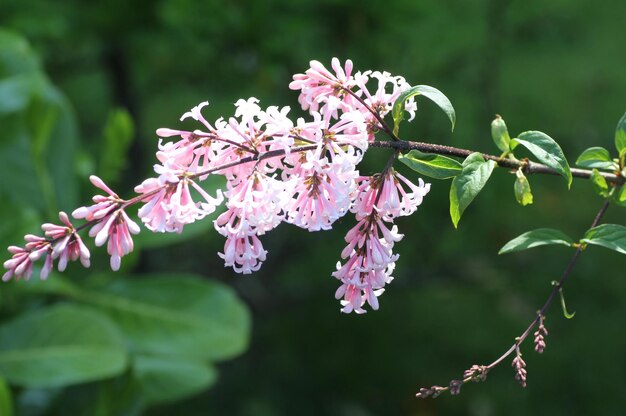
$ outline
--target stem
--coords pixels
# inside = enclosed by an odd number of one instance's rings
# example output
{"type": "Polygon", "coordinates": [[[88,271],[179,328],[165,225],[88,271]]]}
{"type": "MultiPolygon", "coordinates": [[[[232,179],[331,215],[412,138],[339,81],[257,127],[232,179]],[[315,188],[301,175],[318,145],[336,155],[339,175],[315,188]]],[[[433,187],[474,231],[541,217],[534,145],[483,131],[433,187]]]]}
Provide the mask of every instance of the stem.
{"type": "Polygon", "coordinates": [[[380,115],[380,114],[368,105],[363,99],[350,89],[342,87],[342,89],[352,96],[368,110],[376,119],[380,124],[381,127],[390,138],[394,141],[400,141],[400,139],[394,134],[392,130],[380,115]]]}
{"type": "MultiPolygon", "coordinates": [[[[381,141],[370,143],[370,147],[381,148],[391,148],[402,151],[417,150],[430,153],[464,158],[475,152],[471,150],[422,142],[404,141],[381,141]]],[[[501,167],[518,170],[521,166],[525,174],[538,174],[561,175],[556,171],[543,164],[529,161],[523,161],[482,153],[483,159],[495,161],[501,167]]],[[[604,172],[599,172],[607,181],[618,184],[626,183],[626,179],[620,175],[604,172]]],[[[573,177],[586,178],[590,178],[593,170],[572,168],[570,170],[573,177]]]]}
{"type": "MultiPolygon", "coordinates": [[[[580,255],[582,254],[583,248],[579,246],[569,262],[561,277],[553,287],[546,301],[542,307],[538,312],[536,317],[530,324],[509,350],[496,360],[487,366],[490,369],[494,367],[514,351],[516,347],[524,341],[538,322],[542,316],[545,316],[545,313],[554,300],[557,294],[561,289],[571,273],[580,255]]],[[[595,218],[590,227],[593,228],[597,226],[601,220],[609,205],[609,201],[605,199],[605,201],[595,218]]]]}

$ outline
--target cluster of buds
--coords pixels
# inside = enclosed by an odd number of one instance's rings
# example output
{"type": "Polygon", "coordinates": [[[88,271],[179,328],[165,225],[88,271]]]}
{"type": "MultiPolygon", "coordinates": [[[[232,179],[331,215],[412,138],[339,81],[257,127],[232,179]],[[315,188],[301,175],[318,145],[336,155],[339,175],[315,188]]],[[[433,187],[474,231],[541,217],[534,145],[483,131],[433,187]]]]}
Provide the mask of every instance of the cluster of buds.
{"type": "Polygon", "coordinates": [[[515,357],[512,362],[512,366],[515,371],[515,379],[519,382],[522,387],[526,387],[526,381],[527,375],[526,364],[524,360],[523,361],[522,356],[518,343],[515,350],[515,357]]]}
{"type": "MultiPolygon", "coordinates": [[[[97,177],[90,177],[92,184],[108,194],[95,196],[93,205],[76,209],[71,216],[87,221],[80,229],[87,228],[97,247],[106,244],[112,270],[119,270],[122,257],[133,250],[132,234],[137,234],[141,229],[124,211],[134,203],[143,203],[137,215],[146,228],[154,232],[182,232],[185,226],[208,216],[224,203],[225,209],[214,221],[215,229],[226,238],[223,251],[218,255],[238,273],[248,274],[259,269],[267,256],[260,237],[284,222],[312,231],[329,230],[336,220],[349,213],[355,214],[357,225],[346,234],[347,245],[333,275],[341,282],[335,297],[341,300],[343,312],[363,313],[365,304],[378,309],[377,298],[391,280],[398,255],[393,253],[393,245],[402,238],[393,222],[396,217],[410,215],[416,210],[431,187],[420,179],[416,185],[395,171],[390,162],[381,173],[371,176],[360,175],[357,166],[379,130],[389,131],[383,120],[399,96],[411,86],[403,78],[378,71],[353,72],[352,62],[348,60],[343,65],[334,57],[330,70],[313,60],[308,71],[293,77],[289,88],[300,91],[298,102],[310,115],[310,119],[299,118],[294,122],[289,117],[289,107],[261,107],[257,98],[236,101],[234,117],[208,122],[201,112],[208,103],[204,102],[184,114],[180,120],[192,119],[200,125],[194,131],[160,128],[156,133],[160,137],[153,176],[134,188],[138,195],[129,200],[123,200],[97,177]],[[211,196],[200,184],[211,175],[222,175],[226,181],[226,188],[211,196]]],[[[59,270],[64,269],[68,260],[80,259],[84,266],[89,266],[89,253],[65,215],[60,217],[65,226],[44,225],[45,237],[27,236],[25,248],[10,247],[13,258],[5,263],[4,280],[30,276],[33,262],[45,254],[47,259],[41,273],[44,278],[50,271],[54,259],[59,259],[59,270]]],[[[412,98],[406,101],[405,109],[413,119],[417,108],[412,98]]]]}
{"type": "Polygon", "coordinates": [[[546,346],[545,337],[549,334],[544,324],[545,316],[541,314],[539,316],[539,325],[537,331],[534,332],[534,337],[535,351],[540,354],[543,353],[546,346]]]}

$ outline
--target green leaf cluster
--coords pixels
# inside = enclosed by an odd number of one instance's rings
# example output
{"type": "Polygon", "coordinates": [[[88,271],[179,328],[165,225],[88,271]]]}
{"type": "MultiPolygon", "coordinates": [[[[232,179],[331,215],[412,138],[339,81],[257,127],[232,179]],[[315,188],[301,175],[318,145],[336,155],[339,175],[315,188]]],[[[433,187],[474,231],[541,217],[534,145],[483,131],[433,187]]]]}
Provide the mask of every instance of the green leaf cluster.
{"type": "Polygon", "coordinates": [[[17,317],[0,327],[0,375],[11,384],[27,388],[46,388],[61,387],[124,376],[131,380],[135,394],[145,406],[155,403],[177,400],[199,392],[211,386],[217,378],[217,371],[212,363],[235,357],[247,348],[250,326],[250,318],[246,307],[231,290],[222,284],[193,275],[160,275],[118,277],[94,276],[89,285],[79,286],[56,274],[47,281],[20,282],[16,289],[26,295],[52,295],[65,299],[68,303],[48,306],[17,317]]]}
{"type": "Polygon", "coordinates": [[[591,147],[583,151],[581,155],[577,158],[576,164],[584,168],[593,169],[591,177],[591,181],[593,188],[597,194],[604,198],[609,199],[618,205],[626,206],[626,188],[621,184],[609,184],[606,179],[599,170],[626,178],[626,112],[618,122],[615,132],[615,146],[618,156],[617,158],[612,158],[609,151],[602,147],[591,147]]]}

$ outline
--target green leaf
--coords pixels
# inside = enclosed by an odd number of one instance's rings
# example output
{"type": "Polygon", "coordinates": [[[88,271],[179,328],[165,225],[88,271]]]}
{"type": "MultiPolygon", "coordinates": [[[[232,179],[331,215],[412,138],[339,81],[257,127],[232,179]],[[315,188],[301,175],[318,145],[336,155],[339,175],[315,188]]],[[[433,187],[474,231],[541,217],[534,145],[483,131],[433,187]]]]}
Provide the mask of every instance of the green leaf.
{"type": "Polygon", "coordinates": [[[0,377],[0,415],[5,416],[13,416],[13,401],[11,391],[9,387],[4,379],[0,377]]]}
{"type": "Polygon", "coordinates": [[[40,67],[39,60],[26,39],[17,33],[0,28],[0,78],[8,77],[16,74],[39,71],[40,67]]]}
{"type": "Polygon", "coordinates": [[[394,134],[397,134],[400,123],[404,117],[405,102],[412,97],[419,95],[422,95],[431,100],[443,110],[450,120],[452,125],[452,131],[454,129],[456,118],[455,111],[450,101],[442,92],[435,88],[425,85],[418,85],[407,90],[402,93],[395,102],[392,109],[392,117],[394,121],[394,134]]]}
{"type": "Polygon", "coordinates": [[[523,206],[525,206],[533,203],[533,194],[532,196],[530,185],[528,180],[521,170],[520,168],[516,173],[516,180],[514,184],[514,191],[517,202],[523,206]]]}
{"type": "Polygon", "coordinates": [[[62,305],[38,310],[22,315],[0,327],[0,373],[9,383],[27,387],[57,387],[93,381],[121,374],[125,370],[127,363],[127,355],[120,335],[114,324],[102,314],[87,308],[68,305],[62,305]]]}
{"type": "Polygon", "coordinates": [[[605,198],[609,197],[609,187],[607,182],[605,178],[601,175],[597,169],[593,169],[590,179],[595,192],[599,195],[605,198]]]}
{"type": "Polygon", "coordinates": [[[562,245],[571,247],[574,241],[568,236],[559,230],[546,228],[540,228],[524,233],[505,244],[500,250],[498,254],[502,254],[525,250],[527,249],[544,245],[562,245]]]}
{"type": "Polygon", "coordinates": [[[148,403],[157,403],[174,401],[182,399],[207,389],[217,380],[217,370],[210,364],[197,361],[189,360],[184,357],[156,356],[139,355],[134,358],[133,369],[133,375],[140,385],[142,395],[148,403]]]}
{"type": "Polygon", "coordinates": [[[152,355],[160,354],[177,357],[185,356],[190,359],[205,360],[221,360],[233,357],[241,353],[247,347],[250,329],[250,317],[247,309],[230,288],[218,282],[187,274],[155,274],[139,276],[118,277],[90,290],[84,290],[71,296],[75,299],[93,305],[107,314],[117,323],[130,346],[132,350],[152,355]]]}
{"type": "Polygon", "coordinates": [[[463,163],[463,169],[461,173],[453,179],[450,191],[450,213],[455,229],[464,211],[483,188],[490,176],[496,164],[493,160],[485,161],[480,153],[473,153],[467,157],[463,163]]]}
{"type": "Polygon", "coordinates": [[[615,137],[615,144],[617,150],[620,155],[626,150],[626,112],[621,118],[618,123],[616,128],[615,137]]]}
{"type": "Polygon", "coordinates": [[[544,133],[537,131],[529,131],[521,133],[517,138],[511,140],[511,151],[518,145],[521,145],[528,149],[540,162],[553,169],[566,179],[569,188],[571,185],[572,177],[568,163],[559,145],[554,140],[544,133]]]}
{"type": "Polygon", "coordinates": [[[447,179],[456,176],[462,172],[462,164],[453,159],[440,155],[424,153],[417,150],[411,150],[408,154],[399,156],[400,161],[415,171],[423,175],[438,179],[447,179]]]}
{"type": "Polygon", "coordinates": [[[497,147],[503,152],[508,152],[510,149],[510,138],[507,127],[503,119],[498,115],[496,115],[496,118],[492,121],[491,126],[491,132],[492,138],[497,147]]]}
{"type": "Polygon", "coordinates": [[[586,231],[584,238],[580,241],[588,244],[597,245],[616,251],[622,254],[626,254],[626,227],[615,224],[603,224],[586,231]]]}
{"type": "Polygon", "coordinates": [[[592,147],[587,149],[580,155],[576,161],[576,165],[580,166],[584,168],[594,168],[601,169],[614,170],[618,168],[618,164],[613,161],[610,157],[609,151],[601,147],[592,147]]]}
{"type": "Polygon", "coordinates": [[[123,169],[124,169],[128,159],[127,154],[128,149],[132,142],[134,135],[134,123],[129,113],[123,109],[117,109],[110,112],[104,129],[99,168],[99,176],[103,178],[108,182],[117,182],[123,169]]]}

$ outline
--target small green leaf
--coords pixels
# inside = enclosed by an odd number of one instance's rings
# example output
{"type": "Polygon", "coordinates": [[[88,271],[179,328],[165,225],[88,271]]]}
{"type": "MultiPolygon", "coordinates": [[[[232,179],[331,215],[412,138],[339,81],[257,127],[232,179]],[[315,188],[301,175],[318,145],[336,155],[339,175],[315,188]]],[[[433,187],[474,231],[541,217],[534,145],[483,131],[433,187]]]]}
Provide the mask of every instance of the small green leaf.
{"type": "Polygon", "coordinates": [[[626,150],[626,112],[621,118],[618,123],[616,128],[615,137],[615,143],[617,150],[620,155],[626,150]]]}
{"type": "Polygon", "coordinates": [[[601,169],[614,170],[618,168],[618,164],[611,160],[609,152],[605,149],[601,147],[592,147],[587,149],[580,155],[576,161],[576,165],[580,166],[584,168],[596,168],[601,169]]]}
{"type": "Polygon", "coordinates": [[[5,416],[13,416],[13,401],[11,391],[9,387],[4,379],[0,377],[0,415],[5,416]]]}
{"type": "Polygon", "coordinates": [[[211,364],[200,361],[195,361],[182,357],[137,355],[134,360],[133,369],[133,375],[138,382],[141,389],[142,396],[150,403],[159,403],[180,400],[209,388],[217,379],[217,371],[211,364]]]}
{"type": "Polygon", "coordinates": [[[510,138],[507,127],[504,121],[500,115],[496,115],[496,118],[492,121],[491,126],[491,132],[492,138],[497,147],[503,152],[508,152],[510,149],[510,138]]]}
{"type": "Polygon", "coordinates": [[[607,182],[605,178],[601,175],[597,169],[593,169],[590,178],[593,187],[595,192],[599,195],[605,198],[609,197],[609,187],[607,182]]]}
{"type": "Polygon", "coordinates": [[[490,176],[496,164],[493,160],[485,161],[483,157],[480,153],[473,153],[467,157],[463,163],[463,169],[461,173],[453,179],[450,191],[450,213],[455,229],[464,211],[483,188],[490,176]]]}
{"type": "Polygon", "coordinates": [[[517,202],[523,206],[525,206],[533,203],[533,194],[532,196],[530,185],[528,180],[521,170],[520,168],[516,173],[516,180],[514,184],[514,191],[517,202]]]}
{"type": "Polygon", "coordinates": [[[422,95],[431,100],[443,110],[450,120],[452,125],[452,131],[454,129],[456,118],[454,109],[450,101],[442,92],[435,88],[425,85],[418,85],[407,90],[401,94],[395,102],[392,109],[392,117],[394,121],[394,134],[397,134],[400,123],[404,117],[405,102],[412,97],[419,95],[422,95]]]}
{"type": "Polygon", "coordinates": [[[511,140],[510,144],[512,151],[518,144],[526,147],[540,162],[553,169],[566,179],[568,187],[571,186],[572,178],[569,165],[560,146],[554,140],[544,133],[537,131],[529,131],[521,133],[517,138],[511,140]]]}
{"type": "Polygon", "coordinates": [[[127,354],[117,327],[105,316],[88,308],[66,305],[40,309],[18,317],[0,327],[0,374],[12,384],[27,387],[57,387],[93,381],[121,374],[126,368],[127,354]]]}
{"type": "Polygon", "coordinates": [[[615,224],[603,224],[586,231],[584,238],[580,241],[588,244],[597,245],[616,251],[622,254],[626,254],[626,227],[615,224]]]}
{"type": "Polygon", "coordinates": [[[399,156],[400,161],[415,171],[423,175],[438,179],[446,179],[454,177],[461,173],[462,169],[462,164],[453,159],[440,155],[424,153],[417,150],[411,150],[408,154],[399,156]]]}
{"type": "Polygon", "coordinates": [[[498,254],[502,254],[525,250],[527,249],[544,245],[562,245],[571,247],[573,243],[572,239],[561,231],[560,230],[545,228],[540,228],[524,233],[505,244],[500,250],[498,254]]]}

